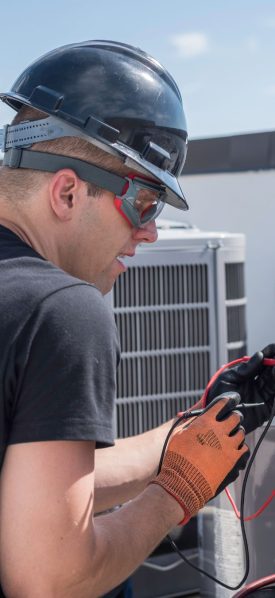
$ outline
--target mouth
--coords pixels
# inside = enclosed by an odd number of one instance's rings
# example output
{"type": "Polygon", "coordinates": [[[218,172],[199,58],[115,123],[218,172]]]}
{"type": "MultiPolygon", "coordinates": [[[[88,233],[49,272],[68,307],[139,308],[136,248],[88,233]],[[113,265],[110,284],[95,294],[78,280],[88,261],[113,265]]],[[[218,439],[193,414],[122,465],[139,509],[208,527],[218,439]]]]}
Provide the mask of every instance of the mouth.
{"type": "Polygon", "coordinates": [[[128,270],[127,269],[127,264],[125,262],[126,259],[135,255],[134,251],[133,253],[125,254],[121,254],[116,257],[116,261],[122,266],[124,271],[128,270]]]}
{"type": "Polygon", "coordinates": [[[120,255],[116,257],[116,261],[117,261],[123,266],[126,268],[126,265],[124,261],[125,260],[125,256],[124,255],[120,255]]]}

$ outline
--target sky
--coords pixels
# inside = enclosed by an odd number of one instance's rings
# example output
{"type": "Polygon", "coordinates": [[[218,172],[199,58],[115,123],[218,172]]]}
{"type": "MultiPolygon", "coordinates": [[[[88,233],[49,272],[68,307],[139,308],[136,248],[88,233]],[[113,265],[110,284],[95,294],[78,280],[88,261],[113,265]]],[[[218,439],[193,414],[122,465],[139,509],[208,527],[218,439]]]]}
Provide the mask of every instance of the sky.
{"type": "MultiPolygon", "coordinates": [[[[2,0],[1,13],[0,54],[1,58],[0,81],[0,91],[8,91],[19,74],[34,60],[51,49],[66,44],[92,39],[116,40],[142,48],[161,62],[173,75],[180,89],[187,118],[189,139],[273,130],[275,126],[275,0],[139,0],[134,2],[130,0],[48,0],[44,2],[32,0],[2,0]]],[[[9,122],[14,114],[12,110],[0,102],[0,127],[9,122]]]]}

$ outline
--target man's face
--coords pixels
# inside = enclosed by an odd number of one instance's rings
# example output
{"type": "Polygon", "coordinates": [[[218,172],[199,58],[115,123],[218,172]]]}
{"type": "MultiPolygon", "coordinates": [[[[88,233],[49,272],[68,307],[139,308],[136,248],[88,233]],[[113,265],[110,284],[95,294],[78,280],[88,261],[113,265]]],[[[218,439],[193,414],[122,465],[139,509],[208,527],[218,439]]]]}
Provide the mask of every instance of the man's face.
{"type": "Polygon", "coordinates": [[[94,283],[101,291],[104,295],[110,292],[118,276],[127,270],[127,267],[124,262],[124,257],[132,257],[135,255],[137,246],[142,243],[152,243],[156,241],[158,236],[155,221],[152,221],[138,229],[132,229],[131,237],[127,243],[126,242],[120,253],[110,264],[110,265],[97,276],[94,283]]]}
{"type": "Polygon", "coordinates": [[[157,238],[155,222],[151,221],[139,228],[135,228],[129,224],[115,205],[113,193],[105,191],[98,197],[90,197],[85,189],[79,200],[78,214],[75,220],[73,240],[70,236],[70,243],[67,251],[68,265],[66,269],[72,274],[82,279],[92,283],[96,281],[103,294],[111,289],[118,275],[125,271],[126,267],[122,260],[124,256],[134,256],[137,245],[146,242],[154,242],[157,238]]]}

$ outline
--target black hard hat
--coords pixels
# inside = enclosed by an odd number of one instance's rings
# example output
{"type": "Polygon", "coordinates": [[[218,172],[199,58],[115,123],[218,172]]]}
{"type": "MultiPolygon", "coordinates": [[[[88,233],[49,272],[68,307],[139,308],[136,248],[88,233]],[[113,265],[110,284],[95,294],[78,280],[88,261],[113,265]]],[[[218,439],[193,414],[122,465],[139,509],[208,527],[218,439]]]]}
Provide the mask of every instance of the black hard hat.
{"type": "Polygon", "coordinates": [[[189,209],[176,177],[180,175],[185,161],[187,145],[187,127],[180,92],[174,80],[165,68],[145,52],[128,45],[111,41],[99,41],[95,40],[63,46],[48,53],[31,64],[18,78],[9,92],[0,94],[0,99],[16,110],[25,105],[35,108],[64,121],[74,127],[107,152],[122,156],[126,164],[149,173],[167,187],[167,202],[181,209],[189,209]]]}

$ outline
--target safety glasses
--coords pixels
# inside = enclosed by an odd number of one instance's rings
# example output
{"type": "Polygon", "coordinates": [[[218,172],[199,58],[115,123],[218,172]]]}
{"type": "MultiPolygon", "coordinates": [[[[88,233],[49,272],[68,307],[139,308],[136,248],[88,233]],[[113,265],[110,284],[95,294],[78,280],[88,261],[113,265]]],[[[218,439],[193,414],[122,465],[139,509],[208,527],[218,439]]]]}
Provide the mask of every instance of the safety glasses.
{"type": "Polygon", "coordinates": [[[124,188],[123,188],[120,196],[116,195],[114,202],[117,209],[130,225],[136,228],[138,228],[157,218],[164,206],[166,193],[166,188],[162,185],[157,183],[146,177],[141,177],[131,173],[125,178],[126,182],[124,188]]]}
{"type": "Polygon", "coordinates": [[[50,172],[56,172],[60,169],[65,168],[72,168],[81,179],[108,190],[114,193],[115,197],[114,201],[117,209],[132,227],[138,228],[157,218],[162,210],[167,199],[167,192],[165,186],[145,176],[137,176],[133,173],[129,173],[126,178],[79,159],[66,156],[46,153],[20,148],[10,148],[4,153],[3,165],[13,168],[19,168],[39,170],[50,172]]]}

